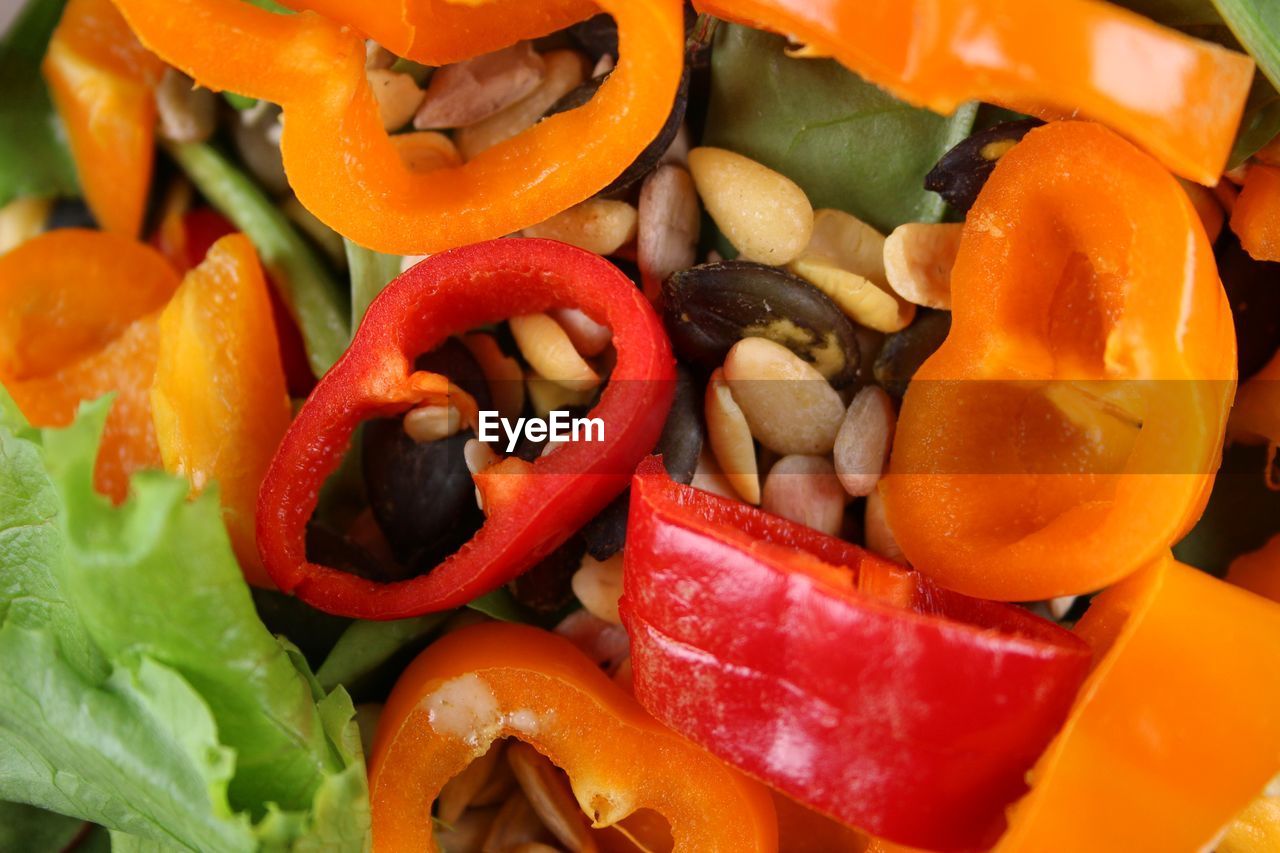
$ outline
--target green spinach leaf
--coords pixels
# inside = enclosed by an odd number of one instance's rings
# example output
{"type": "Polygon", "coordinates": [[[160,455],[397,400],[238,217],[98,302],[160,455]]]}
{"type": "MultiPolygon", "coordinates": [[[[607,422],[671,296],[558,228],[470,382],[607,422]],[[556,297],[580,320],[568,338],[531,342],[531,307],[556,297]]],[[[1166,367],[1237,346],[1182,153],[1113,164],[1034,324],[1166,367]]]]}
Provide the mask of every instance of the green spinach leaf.
{"type": "Polygon", "coordinates": [[[784,38],[740,26],[721,24],[713,44],[710,103],[703,143],[747,155],[787,175],[804,189],[815,208],[831,207],[846,210],[885,232],[908,221],[938,221],[946,208],[940,197],[923,189],[923,177],[945,152],[968,135],[975,119],[976,105],[964,105],[950,118],[909,106],[829,60],[793,59],[784,54],[784,38]]]}

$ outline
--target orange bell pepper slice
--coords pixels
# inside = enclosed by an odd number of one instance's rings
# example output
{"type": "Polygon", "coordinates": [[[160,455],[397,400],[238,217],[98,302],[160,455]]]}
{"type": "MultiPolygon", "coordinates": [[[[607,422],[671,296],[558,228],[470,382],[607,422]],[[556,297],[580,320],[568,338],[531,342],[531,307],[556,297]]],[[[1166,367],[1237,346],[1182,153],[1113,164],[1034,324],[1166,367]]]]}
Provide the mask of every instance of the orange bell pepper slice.
{"type": "Polygon", "coordinates": [[[129,475],[136,470],[161,467],[148,393],[156,361],[158,313],[179,285],[179,277],[162,255],[149,247],[113,233],[73,229],[47,232],[0,256],[0,379],[28,421],[39,427],[61,427],[72,423],[80,403],[115,391],[116,397],[107,419],[95,467],[94,488],[119,502],[126,498],[129,475]]]}
{"type": "MultiPolygon", "coordinates": [[[[224,89],[281,104],[287,117],[281,143],[286,170],[299,200],[323,222],[364,247],[395,254],[430,253],[502,236],[542,221],[598,192],[629,166],[665,124],[682,74],[684,42],[682,4],[677,0],[604,0],[600,5],[617,19],[622,47],[618,65],[588,105],[544,119],[534,127],[483,152],[464,165],[422,173],[411,172],[384,130],[365,73],[365,44],[355,31],[312,12],[278,16],[238,0],[115,0],[144,44],[209,88],[224,89]]],[[[437,34],[472,52],[473,35],[441,30],[437,34]]]]}
{"type": "Polygon", "coordinates": [[[1023,0],[864,0],[860,2],[814,2],[810,0],[696,0],[695,7],[719,17],[783,33],[840,63],[912,104],[948,114],[966,100],[984,100],[1048,118],[1082,116],[1107,124],[1145,148],[1177,174],[1213,186],[1226,165],[1254,73],[1251,57],[1179,33],[1111,4],[1087,0],[1028,3],[1023,0]]]}
{"type": "Polygon", "coordinates": [[[223,515],[235,553],[249,582],[259,587],[274,587],[261,562],[254,533],[256,501],[264,473],[292,418],[267,283],[252,245],[245,235],[235,234],[217,240],[199,266],[189,272],[160,317],[158,357],[150,396],[160,451],[166,469],[186,476],[196,494],[213,481],[218,482],[223,515]]]}
{"type": "Polygon", "coordinates": [[[1247,170],[1243,187],[1231,212],[1230,226],[1240,240],[1242,246],[1254,259],[1262,261],[1280,261],[1280,168],[1265,165],[1253,164],[1247,170]]]}
{"type": "Polygon", "coordinates": [[[452,63],[563,29],[598,13],[599,9],[591,0],[544,0],[534,3],[524,0],[405,0],[398,2],[352,2],[348,0],[284,0],[284,5],[296,10],[310,10],[330,19],[343,21],[397,55],[428,65],[435,66],[452,63]]]}
{"type": "Polygon", "coordinates": [[[1031,773],[1032,791],[1010,811],[1010,828],[992,853],[1056,850],[1124,853],[1208,849],[1216,835],[1253,799],[1280,768],[1280,606],[1166,557],[1098,597],[1075,630],[1095,649],[1095,669],[1085,684],[1067,724],[1031,773]]]}
{"type": "Polygon", "coordinates": [[[71,150],[87,204],[103,229],[136,238],[142,225],[152,171],[154,127],[156,119],[154,89],[164,70],[163,62],[142,47],[110,0],[70,0],[49,44],[42,68],[57,110],[67,130],[71,150]]]}
{"type": "Polygon", "coordinates": [[[404,671],[386,703],[375,736],[369,770],[374,848],[381,852],[435,849],[429,807],[445,783],[502,737],[513,737],[530,744],[567,772],[577,801],[596,827],[612,826],[639,809],[652,809],[669,821],[677,850],[744,852],[777,850],[776,818],[768,791],[655,721],[640,706],[565,638],[526,626],[506,623],[486,623],[452,632],[429,647],[404,671]]]}
{"type": "Polygon", "coordinates": [[[952,278],[953,316],[949,337],[916,373],[902,404],[888,478],[881,485],[891,528],[911,564],[947,587],[978,598],[1033,600],[1097,590],[1148,564],[1177,540],[1201,513],[1216,471],[1236,377],[1235,341],[1231,314],[1200,219],[1175,179],[1158,164],[1103,126],[1082,122],[1058,122],[1033,130],[1001,159],[967,218],[952,278]]]}

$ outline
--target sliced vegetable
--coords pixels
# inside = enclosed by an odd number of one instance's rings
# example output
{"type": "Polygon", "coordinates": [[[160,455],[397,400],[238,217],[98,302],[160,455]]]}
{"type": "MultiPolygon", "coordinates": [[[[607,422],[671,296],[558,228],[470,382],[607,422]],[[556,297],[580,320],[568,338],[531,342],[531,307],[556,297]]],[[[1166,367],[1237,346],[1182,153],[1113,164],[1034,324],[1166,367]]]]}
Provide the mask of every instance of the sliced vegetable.
{"type": "Polygon", "coordinates": [[[658,438],[674,391],[674,363],[659,321],[644,296],[627,277],[601,258],[563,244],[531,239],[509,239],[480,244],[430,257],[399,277],[373,302],[346,356],[321,380],[285,436],[267,474],[258,505],[258,539],[266,567],[279,587],[328,612],[373,619],[400,618],[458,606],[502,585],[547,556],[626,487],[633,466],[658,438]],[[555,307],[576,307],[610,328],[618,356],[607,388],[591,416],[603,420],[603,442],[573,443],[531,463],[512,456],[474,475],[487,521],[468,544],[425,575],[394,584],[381,584],[306,560],[305,531],[324,479],[336,469],[357,424],[368,418],[393,416],[421,405],[452,403],[463,411],[471,397],[439,374],[411,370],[411,359],[440,345],[448,336],[509,317],[539,313],[555,307]]]}
{"type": "Polygon", "coordinates": [[[548,632],[517,625],[490,623],[461,629],[434,643],[407,668],[386,704],[375,737],[370,777],[375,847],[384,851],[433,849],[433,826],[425,806],[436,798],[444,784],[505,736],[527,742],[567,772],[578,804],[596,827],[612,826],[640,809],[651,809],[669,820],[677,849],[705,851],[776,851],[777,831],[773,806],[764,788],[727,767],[705,752],[659,724],[568,641],[548,632]]]}
{"type": "Polygon", "coordinates": [[[0,41],[0,88],[5,94],[0,103],[0,207],[19,197],[73,196],[79,193],[74,164],[45,83],[38,70],[49,40],[64,9],[65,0],[29,0],[0,41]]]}
{"type": "MultiPolygon", "coordinates": [[[[1214,185],[1226,165],[1254,72],[1250,57],[1186,36],[1117,7],[1088,0],[1061,0],[1047,7],[1010,0],[981,0],[965,3],[888,0],[858,4],[814,4],[806,0],[699,0],[698,8],[719,17],[784,33],[855,71],[911,103],[949,114],[966,101],[983,100],[1050,118],[1082,115],[1105,123],[1139,143],[1174,172],[1200,183],[1214,185]],[[1130,60],[1135,54],[1160,73],[1136,74],[1130,60]]],[[[781,91],[781,97],[795,97],[796,89],[781,91]]]]}
{"type": "Polygon", "coordinates": [[[50,43],[41,69],[65,127],[86,201],[102,228],[135,238],[141,229],[151,177],[156,109],[154,89],[163,73],[164,63],[144,49],[110,0],[70,0],[50,43]]]}
{"type": "Polygon", "coordinates": [[[178,287],[180,277],[156,250],[117,234],[76,229],[61,229],[45,233],[0,256],[0,379],[28,420],[41,427],[70,425],[80,404],[113,391],[116,395],[107,423],[95,471],[95,487],[118,503],[124,499],[133,471],[162,467],[148,396],[157,358],[158,313],[178,287]]]}
{"type": "Polygon", "coordinates": [[[1166,556],[1095,599],[1075,631],[1094,648],[1096,664],[1064,729],[1031,773],[1032,792],[1010,812],[1010,827],[995,853],[1052,849],[1110,851],[1211,849],[1222,828],[1255,797],[1280,766],[1280,605],[1235,588],[1166,556]]]}
{"type": "Polygon", "coordinates": [[[908,221],[938,221],[946,207],[938,197],[922,188],[923,177],[945,152],[968,135],[977,110],[972,106],[960,107],[950,119],[911,107],[830,61],[791,58],[785,54],[786,39],[743,27],[723,24],[717,29],[712,54],[711,92],[703,144],[731,149],[779,171],[800,185],[814,207],[842,209],[886,232],[908,221]]]}
{"type": "Polygon", "coordinates": [[[4,400],[5,427],[0,428],[0,571],[7,580],[0,591],[0,799],[18,799],[111,828],[115,844],[243,853],[274,846],[360,851],[369,826],[365,772],[350,701],[342,690],[323,696],[296,650],[277,641],[260,623],[232,554],[216,502],[209,496],[187,501],[188,483],[156,472],[136,479],[131,499],[117,510],[92,492],[90,474],[108,406],[97,401],[67,431],[32,430],[20,424],[4,400]]]}
{"type": "MultiPolygon", "coordinates": [[[[322,221],[363,247],[398,255],[431,252],[504,235],[537,223],[596,193],[624,171],[665,125],[680,81],[684,43],[682,7],[678,0],[606,1],[603,7],[617,18],[624,41],[637,47],[625,53],[591,104],[544,120],[522,134],[493,146],[464,165],[420,174],[409,170],[383,129],[376,102],[365,77],[365,41],[339,23],[316,15],[281,16],[228,0],[119,0],[119,6],[146,44],[202,84],[280,103],[287,117],[281,143],[289,180],[300,200],[322,221]],[[190,38],[191,26],[199,27],[201,39],[190,38]]],[[[496,7],[454,8],[456,25],[423,27],[468,55],[493,47],[470,23],[484,24],[498,9],[496,7]]],[[[425,54],[409,50],[415,60],[425,54]]]]}
{"type": "Polygon", "coordinates": [[[889,839],[940,850],[972,850],[993,842],[1002,825],[1004,807],[1025,790],[1024,774],[1058,729],[1089,666],[1086,646],[1064,630],[1017,607],[973,600],[941,590],[916,574],[831,536],[670,480],[655,458],[643,462],[633,481],[621,614],[631,636],[635,695],[654,716],[740,768],[809,806],[889,839]],[[768,614],[751,620],[744,631],[745,614],[768,614]]]}
{"type": "Polygon", "coordinates": [[[1246,174],[1244,185],[1231,212],[1230,227],[1238,237],[1242,246],[1256,261],[1280,261],[1280,168],[1256,164],[1250,166],[1246,174]]]}
{"type": "Polygon", "coordinates": [[[454,0],[406,0],[400,3],[372,4],[347,0],[287,0],[285,5],[298,10],[307,9],[354,28],[399,56],[432,66],[449,64],[511,45],[519,41],[549,34],[591,17],[599,9],[589,0],[542,0],[534,4],[523,0],[486,0],[482,2],[458,2],[454,0]]]}
{"type": "Polygon", "coordinates": [[[953,320],[946,342],[916,372],[902,404],[889,475],[882,486],[890,526],[911,564],[947,588],[988,598],[1028,600],[1091,592],[1149,563],[1185,533],[1200,514],[1213,482],[1236,378],[1235,344],[1230,311],[1198,216],[1176,180],[1149,157],[1098,124],[1061,121],[1030,131],[998,164],[968,216],[952,278],[953,320]]]}
{"type": "Polygon", "coordinates": [[[401,257],[397,255],[386,255],[363,248],[350,240],[344,239],[346,254],[351,280],[351,318],[350,327],[353,333],[358,327],[369,305],[387,284],[400,273],[401,257]]]}
{"type": "Polygon", "coordinates": [[[248,580],[256,586],[270,586],[254,539],[254,515],[259,487],[270,460],[292,417],[266,283],[251,243],[244,235],[231,235],[215,243],[202,263],[188,274],[160,316],[157,358],[151,400],[159,447],[167,471],[185,476],[196,494],[217,481],[224,519],[238,560],[248,580]]]}
{"type": "Polygon", "coordinates": [[[323,261],[297,232],[285,216],[250,179],[219,152],[205,144],[170,144],[165,148],[177,161],[202,195],[252,241],[273,283],[277,287],[303,335],[313,371],[320,376],[339,358],[349,339],[346,302],[323,261]]]}

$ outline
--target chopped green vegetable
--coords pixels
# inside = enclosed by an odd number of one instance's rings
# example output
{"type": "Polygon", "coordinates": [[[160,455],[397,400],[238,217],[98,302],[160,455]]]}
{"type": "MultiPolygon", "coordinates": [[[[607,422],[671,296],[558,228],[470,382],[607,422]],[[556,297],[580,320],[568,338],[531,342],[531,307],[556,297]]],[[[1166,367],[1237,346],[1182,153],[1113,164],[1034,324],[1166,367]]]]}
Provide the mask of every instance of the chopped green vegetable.
{"type": "Polygon", "coordinates": [[[349,340],[346,300],[328,269],[312,248],[296,231],[286,217],[249,177],[215,149],[205,143],[167,144],[166,149],[180,165],[199,191],[253,241],[264,265],[279,287],[302,333],[312,369],[322,376],[344,351],[349,340]]]}
{"type": "Polygon", "coordinates": [[[266,845],[362,850],[369,820],[364,768],[350,700],[342,689],[323,696],[300,655],[271,636],[258,619],[222,525],[216,490],[188,502],[186,480],[152,471],[136,476],[130,500],[117,509],[91,489],[93,462],[109,403],[104,400],[86,406],[76,423],[64,431],[15,428],[16,414],[6,401],[0,435],[0,776],[0,798],[15,799],[96,823],[154,845],[205,851],[250,851],[266,845]]]}
{"type": "Polygon", "coordinates": [[[389,282],[400,273],[401,256],[383,254],[362,247],[344,237],[344,242],[351,281],[351,302],[352,306],[351,325],[353,335],[362,320],[366,311],[373,300],[389,282]]]}
{"type": "Polygon", "coordinates": [[[86,827],[83,821],[21,803],[9,802],[0,802],[0,851],[23,851],[27,853],[58,853],[68,846],[86,827]]]}
{"type": "Polygon", "coordinates": [[[421,643],[433,634],[450,613],[438,613],[414,618],[388,621],[356,621],[344,633],[318,671],[317,678],[323,689],[332,690],[340,685],[350,687],[371,674],[401,651],[421,643]]]}
{"type": "Polygon", "coordinates": [[[1257,63],[1259,69],[1274,86],[1280,87],[1280,3],[1268,0],[1213,0],[1215,6],[1235,36],[1257,63]]]}
{"type": "Polygon", "coordinates": [[[66,0],[29,0],[0,43],[0,158],[0,206],[22,196],[74,196],[79,194],[77,178],[64,131],[52,104],[40,67],[49,39],[61,16],[66,0]]]}
{"type": "Polygon", "coordinates": [[[923,187],[923,177],[944,153],[970,133],[977,105],[965,105],[949,118],[911,107],[829,60],[793,59],[784,54],[786,39],[733,24],[718,27],[712,54],[711,94],[704,143],[737,151],[787,175],[804,189],[815,208],[832,207],[850,212],[885,232],[907,221],[937,222],[944,214],[945,202],[923,187]]]}
{"type": "Polygon", "coordinates": [[[522,605],[517,601],[507,588],[502,587],[477,598],[468,603],[467,607],[498,620],[510,622],[527,623],[532,621],[532,614],[522,605]]]}

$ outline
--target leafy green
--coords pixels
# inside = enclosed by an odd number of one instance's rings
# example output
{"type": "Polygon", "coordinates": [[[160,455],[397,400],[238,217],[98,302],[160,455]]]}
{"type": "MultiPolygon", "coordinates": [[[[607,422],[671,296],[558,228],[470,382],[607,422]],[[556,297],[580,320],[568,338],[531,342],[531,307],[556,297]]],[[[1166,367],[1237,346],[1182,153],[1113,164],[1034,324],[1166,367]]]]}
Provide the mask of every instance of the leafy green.
{"type": "Polygon", "coordinates": [[[350,688],[372,674],[403,650],[418,645],[433,634],[450,613],[439,613],[413,618],[388,621],[357,621],[351,624],[336,644],[317,672],[317,680],[323,689],[331,690],[340,685],[350,688]]]}
{"type": "Polygon", "coordinates": [[[1223,575],[1232,559],[1244,553],[1262,547],[1271,536],[1280,532],[1280,493],[1267,488],[1264,474],[1266,465],[1266,447],[1234,444],[1227,447],[1207,505],[1198,523],[1174,548],[1174,554],[1179,560],[1219,576],[1223,575]]]}
{"type": "Polygon", "coordinates": [[[0,851],[24,851],[28,853],[57,853],[67,847],[86,826],[83,821],[21,803],[0,802],[0,851]]]}
{"type": "Polygon", "coordinates": [[[324,696],[299,653],[272,637],[258,619],[226,537],[215,491],[188,502],[186,481],[153,471],[135,477],[131,499],[117,509],[91,490],[92,468],[109,401],[90,404],[72,427],[62,431],[14,428],[12,410],[6,404],[0,435],[0,691],[0,796],[102,824],[113,831],[113,841],[126,848],[244,851],[266,848],[361,850],[367,841],[367,793],[351,701],[341,689],[324,696]]]}
{"type": "Polygon", "coordinates": [[[66,0],[29,0],[0,43],[0,150],[0,206],[20,196],[76,196],[79,192],[74,166],[61,124],[54,109],[39,67],[49,39],[61,16],[66,0]]]}
{"type": "Polygon", "coordinates": [[[907,221],[938,221],[946,208],[940,197],[923,189],[923,177],[944,153],[970,133],[977,105],[965,105],[949,118],[909,106],[829,60],[793,59],[784,55],[785,38],[734,25],[719,26],[712,51],[711,89],[704,144],[727,148],[757,160],[787,175],[804,189],[815,207],[833,207],[852,213],[885,232],[907,221]]]}
{"type": "Polygon", "coordinates": [[[1257,63],[1260,70],[1274,86],[1280,87],[1280,4],[1272,0],[1213,0],[1215,6],[1235,36],[1257,63]]]}
{"type": "Polygon", "coordinates": [[[506,587],[501,587],[491,592],[470,601],[467,607],[501,621],[524,623],[532,621],[532,616],[526,607],[520,604],[506,587]]]}
{"type": "Polygon", "coordinates": [[[382,254],[360,246],[347,238],[343,238],[351,281],[351,327],[353,335],[372,301],[390,281],[400,273],[401,256],[382,254]]]}
{"type": "Polygon", "coordinates": [[[327,267],[308,242],[299,235],[287,218],[247,175],[214,148],[204,143],[166,144],[167,149],[201,193],[251,239],[272,279],[279,286],[302,333],[311,366],[317,375],[323,375],[344,351],[349,340],[347,301],[327,267]]]}

